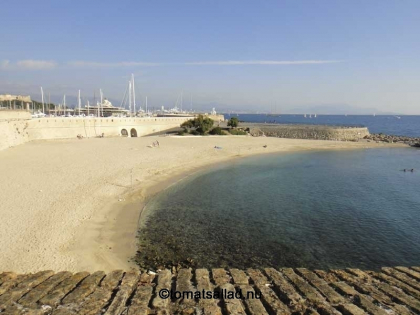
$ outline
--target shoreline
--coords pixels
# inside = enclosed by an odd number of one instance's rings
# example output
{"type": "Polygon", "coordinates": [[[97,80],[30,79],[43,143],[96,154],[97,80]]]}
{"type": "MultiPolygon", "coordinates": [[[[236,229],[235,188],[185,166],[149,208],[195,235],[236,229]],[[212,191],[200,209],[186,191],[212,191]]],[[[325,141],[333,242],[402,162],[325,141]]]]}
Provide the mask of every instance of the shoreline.
{"type": "MultiPolygon", "coordinates": [[[[343,147],[331,149],[313,149],[303,148],[295,150],[287,150],[267,152],[261,152],[244,155],[231,156],[221,161],[207,161],[201,165],[178,169],[173,175],[168,175],[145,187],[141,189],[134,189],[133,191],[127,192],[127,196],[123,203],[116,202],[109,210],[116,213],[116,222],[109,221],[105,222],[102,231],[110,230],[116,233],[108,234],[108,242],[114,246],[119,245],[118,249],[114,252],[119,258],[120,264],[111,266],[109,271],[118,268],[126,270],[134,268],[137,269],[138,265],[132,260],[138,248],[137,243],[137,238],[138,232],[142,225],[146,223],[147,217],[144,213],[149,202],[155,197],[173,185],[190,177],[202,172],[207,168],[212,169],[221,163],[226,164],[234,163],[235,160],[260,155],[270,155],[294,153],[307,153],[317,151],[336,150],[376,149],[393,147],[389,145],[364,148],[365,147],[343,147]],[[124,239],[128,234],[126,231],[127,227],[131,227],[131,240],[124,239]],[[136,226],[131,222],[137,222],[136,226]]],[[[401,148],[405,146],[397,146],[401,148]]]]}
{"type": "MultiPolygon", "coordinates": [[[[352,142],[266,138],[257,138],[242,136],[205,137],[154,137],[127,139],[114,138],[104,139],[49,141],[34,142],[0,153],[0,161],[7,161],[0,166],[0,170],[13,168],[12,164],[23,165],[26,171],[39,172],[38,176],[29,176],[24,182],[24,198],[18,199],[17,195],[7,195],[5,205],[0,207],[0,215],[6,215],[5,223],[10,225],[15,216],[20,216],[20,226],[8,228],[16,234],[8,237],[7,231],[0,234],[0,245],[2,245],[4,258],[0,258],[1,271],[30,272],[45,269],[79,271],[83,270],[92,271],[136,268],[136,265],[128,260],[134,257],[137,249],[137,234],[140,214],[149,200],[171,185],[207,167],[252,155],[320,150],[340,150],[390,147],[401,148],[406,146],[395,144],[380,144],[364,142],[352,142]],[[55,158],[45,169],[54,169],[53,173],[36,169],[37,165],[27,165],[33,156],[43,158],[51,156],[55,158]],[[34,191],[27,188],[43,180],[47,180],[52,194],[45,197],[42,189],[34,191]],[[69,173],[64,165],[83,154],[82,166],[69,173]],[[148,148],[147,145],[157,139],[161,142],[161,148],[148,148]],[[6,207],[11,206],[16,213],[9,214],[6,207]],[[18,232],[19,228],[27,229],[23,236],[18,232]],[[21,209],[28,209],[29,215],[22,213],[21,209]],[[224,148],[220,150],[214,149],[215,144],[224,148]],[[133,178],[133,186],[130,182],[130,173],[133,178]],[[51,226],[51,231],[41,230],[51,226]],[[56,185],[61,185],[63,189],[58,189],[56,185]],[[98,155],[102,159],[97,163],[98,155]],[[65,162],[54,162],[61,159],[65,162]]],[[[18,175],[14,174],[16,180],[10,185],[0,180],[0,189],[12,189],[20,186],[18,175]]]]}

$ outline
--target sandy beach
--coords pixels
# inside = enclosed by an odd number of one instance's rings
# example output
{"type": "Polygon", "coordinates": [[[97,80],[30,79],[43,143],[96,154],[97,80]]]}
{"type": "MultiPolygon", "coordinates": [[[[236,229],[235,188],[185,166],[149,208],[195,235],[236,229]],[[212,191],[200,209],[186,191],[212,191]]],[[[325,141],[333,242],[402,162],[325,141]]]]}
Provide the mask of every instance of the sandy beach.
{"type": "Polygon", "coordinates": [[[388,146],[396,147],[401,145],[369,142],[346,142],[268,138],[257,138],[242,136],[209,137],[164,137],[118,138],[42,141],[28,143],[0,152],[0,189],[1,193],[0,212],[0,271],[31,272],[48,269],[59,271],[103,270],[126,269],[134,266],[129,260],[136,252],[136,238],[139,214],[147,198],[194,171],[205,166],[255,154],[309,150],[374,148],[388,146]],[[159,148],[148,147],[155,139],[161,143],[159,148]],[[216,145],[223,149],[214,149],[216,145]]]}

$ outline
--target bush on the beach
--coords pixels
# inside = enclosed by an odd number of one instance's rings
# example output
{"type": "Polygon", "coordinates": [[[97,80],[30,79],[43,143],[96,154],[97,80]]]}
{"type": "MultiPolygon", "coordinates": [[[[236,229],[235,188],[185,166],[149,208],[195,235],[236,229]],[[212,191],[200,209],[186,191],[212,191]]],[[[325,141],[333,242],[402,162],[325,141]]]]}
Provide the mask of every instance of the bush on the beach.
{"type": "Polygon", "coordinates": [[[222,128],[218,127],[216,127],[212,129],[209,133],[209,134],[214,135],[225,135],[225,134],[222,128]]]}
{"type": "Polygon", "coordinates": [[[189,133],[193,135],[200,135],[200,132],[196,130],[190,130],[190,132],[189,133]]]}
{"type": "Polygon", "coordinates": [[[239,129],[232,129],[228,131],[233,135],[247,135],[247,132],[239,129]]]}
{"type": "Polygon", "coordinates": [[[194,127],[194,123],[193,120],[188,120],[181,124],[181,127],[185,129],[183,130],[186,130],[194,127]]]}
{"type": "MultiPolygon", "coordinates": [[[[199,115],[199,116],[193,119],[187,121],[182,124],[181,126],[186,132],[190,129],[195,128],[195,129],[198,133],[204,135],[202,134],[208,133],[208,132],[213,126],[214,122],[211,118],[207,117],[202,116],[204,115],[199,115]]],[[[192,134],[192,130],[190,130],[191,135],[192,134]]]]}
{"type": "Polygon", "coordinates": [[[234,128],[238,127],[239,121],[237,117],[233,117],[228,121],[227,126],[229,126],[233,128],[234,128]]]}

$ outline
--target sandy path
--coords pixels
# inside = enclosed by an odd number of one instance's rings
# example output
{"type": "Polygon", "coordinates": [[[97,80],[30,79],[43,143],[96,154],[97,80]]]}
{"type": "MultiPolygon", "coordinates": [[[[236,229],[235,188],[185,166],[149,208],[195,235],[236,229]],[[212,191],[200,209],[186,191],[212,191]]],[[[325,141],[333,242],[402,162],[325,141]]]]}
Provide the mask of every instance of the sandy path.
{"type": "Polygon", "coordinates": [[[135,239],[138,216],[145,196],[164,187],[161,183],[201,166],[241,156],[267,152],[319,149],[341,149],[375,147],[382,147],[386,144],[282,139],[271,138],[227,137],[161,137],[139,138],[115,138],[49,141],[33,142],[0,152],[0,271],[32,272],[44,269],[77,271],[84,270],[109,270],[129,267],[128,257],[135,253],[135,239]],[[147,148],[157,138],[161,144],[160,148],[147,148]],[[214,149],[215,144],[224,148],[219,150],[214,149]],[[266,150],[261,146],[268,144],[266,150]],[[133,188],[130,184],[133,176],[133,188]]]}

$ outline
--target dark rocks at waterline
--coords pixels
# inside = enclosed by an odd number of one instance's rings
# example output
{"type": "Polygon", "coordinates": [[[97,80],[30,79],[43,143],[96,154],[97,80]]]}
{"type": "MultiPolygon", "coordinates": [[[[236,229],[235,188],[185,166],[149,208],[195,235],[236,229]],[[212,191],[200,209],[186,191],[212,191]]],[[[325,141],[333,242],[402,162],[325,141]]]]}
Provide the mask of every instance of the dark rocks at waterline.
{"type": "Polygon", "coordinates": [[[364,137],[364,139],[378,142],[395,143],[402,143],[407,144],[413,147],[420,147],[420,138],[416,138],[404,136],[388,135],[380,133],[381,134],[371,134],[364,137]]]}

